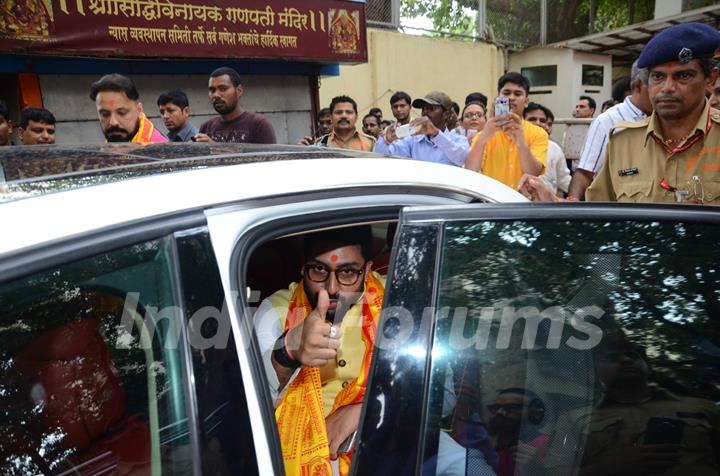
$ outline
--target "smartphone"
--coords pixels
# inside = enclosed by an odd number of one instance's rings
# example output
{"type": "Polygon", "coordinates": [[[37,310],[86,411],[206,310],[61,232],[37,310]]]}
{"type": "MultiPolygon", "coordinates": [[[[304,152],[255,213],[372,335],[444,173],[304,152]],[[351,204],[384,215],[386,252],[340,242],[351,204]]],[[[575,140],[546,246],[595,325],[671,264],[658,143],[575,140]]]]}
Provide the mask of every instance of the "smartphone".
{"type": "Polygon", "coordinates": [[[345,454],[349,453],[354,449],[357,432],[353,432],[350,436],[343,441],[338,448],[338,454],[345,454]]]}
{"type": "Polygon", "coordinates": [[[680,444],[682,440],[683,432],[685,424],[683,420],[673,418],[649,417],[645,433],[644,444],[680,444]]]}
{"type": "Polygon", "coordinates": [[[495,98],[494,105],[494,116],[497,117],[501,116],[510,112],[509,101],[509,97],[502,95],[495,98]]]}
{"type": "Polygon", "coordinates": [[[397,138],[402,139],[408,137],[414,134],[418,131],[418,128],[409,124],[398,126],[395,131],[397,138]]]}

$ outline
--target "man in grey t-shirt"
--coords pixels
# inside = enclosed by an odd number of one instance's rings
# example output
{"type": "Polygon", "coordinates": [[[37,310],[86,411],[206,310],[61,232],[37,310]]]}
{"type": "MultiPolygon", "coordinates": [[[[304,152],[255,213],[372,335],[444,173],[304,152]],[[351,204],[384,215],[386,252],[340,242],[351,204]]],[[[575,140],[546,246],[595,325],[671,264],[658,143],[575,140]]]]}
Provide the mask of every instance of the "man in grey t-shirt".
{"type": "Polygon", "coordinates": [[[207,121],[201,125],[200,131],[195,137],[196,142],[226,142],[272,144],[276,143],[275,131],[271,125],[262,115],[242,110],[239,99],[243,93],[243,89],[239,75],[233,68],[221,67],[212,72],[209,81],[209,97],[215,109],[221,116],[207,121]]]}

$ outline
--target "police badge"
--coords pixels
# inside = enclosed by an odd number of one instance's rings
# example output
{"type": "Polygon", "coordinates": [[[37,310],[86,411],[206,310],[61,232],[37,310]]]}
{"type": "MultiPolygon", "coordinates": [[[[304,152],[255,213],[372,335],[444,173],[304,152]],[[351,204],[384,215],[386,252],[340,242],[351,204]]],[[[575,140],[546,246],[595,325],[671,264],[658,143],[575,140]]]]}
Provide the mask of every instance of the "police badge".
{"type": "Polygon", "coordinates": [[[678,54],[678,60],[682,63],[687,63],[693,59],[693,53],[691,49],[687,48],[682,48],[678,54]]]}

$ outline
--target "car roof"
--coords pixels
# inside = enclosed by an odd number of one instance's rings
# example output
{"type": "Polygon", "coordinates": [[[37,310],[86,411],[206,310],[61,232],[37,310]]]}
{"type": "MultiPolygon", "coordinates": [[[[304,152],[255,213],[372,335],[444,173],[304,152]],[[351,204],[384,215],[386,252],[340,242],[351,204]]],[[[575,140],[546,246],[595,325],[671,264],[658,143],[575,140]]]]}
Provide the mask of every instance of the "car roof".
{"type": "Polygon", "coordinates": [[[446,196],[463,195],[490,202],[525,202],[524,197],[503,184],[483,175],[452,166],[382,156],[359,158],[340,158],[337,154],[330,158],[306,158],[302,160],[270,160],[218,167],[190,167],[171,173],[143,175],[103,183],[90,187],[66,187],[61,192],[44,194],[0,204],[0,222],[5,225],[0,237],[0,256],[71,238],[153,218],[164,217],[252,200],[311,192],[320,193],[319,198],[330,198],[342,194],[346,196],[363,195],[361,188],[384,187],[381,191],[371,193],[400,194],[417,192],[437,195],[439,190],[446,196]]]}
{"type": "Polygon", "coordinates": [[[275,145],[220,143],[178,143],[171,142],[159,144],[115,143],[87,146],[19,146],[0,148],[0,183],[5,182],[0,189],[0,202],[12,201],[33,196],[147,176],[165,174],[185,170],[209,167],[216,167],[276,160],[298,160],[318,158],[354,158],[376,155],[369,152],[290,145],[275,145]]]}

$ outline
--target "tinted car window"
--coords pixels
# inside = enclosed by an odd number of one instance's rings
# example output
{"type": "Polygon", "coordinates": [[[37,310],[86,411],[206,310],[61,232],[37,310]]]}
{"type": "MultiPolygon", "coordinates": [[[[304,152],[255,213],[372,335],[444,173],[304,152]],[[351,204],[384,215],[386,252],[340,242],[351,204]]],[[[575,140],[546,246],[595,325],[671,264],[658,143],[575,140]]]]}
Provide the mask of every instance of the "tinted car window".
{"type": "Polygon", "coordinates": [[[206,230],[177,238],[186,314],[189,319],[189,328],[193,366],[194,380],[198,405],[203,474],[224,475],[234,474],[251,475],[258,474],[244,388],[230,322],[224,303],[224,296],[213,250],[206,230]]]}
{"type": "Polygon", "coordinates": [[[434,334],[423,455],[423,474],[576,474],[579,470],[588,474],[718,474],[718,431],[720,427],[720,373],[718,362],[720,339],[720,255],[718,227],[696,223],[515,221],[447,224],[444,234],[437,320],[434,334]]]}
{"type": "Polygon", "coordinates": [[[0,285],[0,470],[2,474],[140,474],[183,473],[192,467],[185,394],[187,378],[178,340],[177,304],[172,293],[168,240],[158,240],[131,246],[70,263],[0,285]]]}

